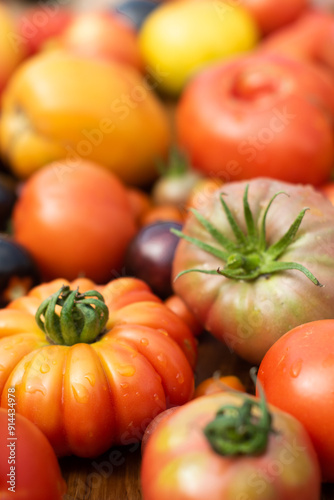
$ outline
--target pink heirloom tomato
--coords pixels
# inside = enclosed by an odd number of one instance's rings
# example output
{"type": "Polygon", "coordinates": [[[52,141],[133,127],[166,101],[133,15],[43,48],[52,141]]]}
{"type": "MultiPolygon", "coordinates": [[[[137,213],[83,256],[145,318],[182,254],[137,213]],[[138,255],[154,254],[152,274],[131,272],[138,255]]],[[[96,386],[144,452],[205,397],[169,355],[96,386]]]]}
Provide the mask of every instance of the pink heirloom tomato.
{"type": "Polygon", "coordinates": [[[320,471],[316,455],[310,439],[302,425],[298,420],[286,413],[276,409],[267,407],[263,398],[260,400],[242,393],[224,392],[198,398],[162,416],[156,427],[145,442],[141,472],[142,500],[320,500],[320,471]]]}
{"type": "Polygon", "coordinates": [[[334,208],[327,198],[310,186],[290,184],[264,178],[243,182],[229,183],[218,189],[202,203],[198,210],[191,209],[181,232],[176,233],[182,238],[176,249],[173,264],[174,290],[184,301],[206,330],[224,342],[239,355],[251,363],[259,363],[272,344],[287,331],[300,324],[314,320],[334,318],[334,208]]]}

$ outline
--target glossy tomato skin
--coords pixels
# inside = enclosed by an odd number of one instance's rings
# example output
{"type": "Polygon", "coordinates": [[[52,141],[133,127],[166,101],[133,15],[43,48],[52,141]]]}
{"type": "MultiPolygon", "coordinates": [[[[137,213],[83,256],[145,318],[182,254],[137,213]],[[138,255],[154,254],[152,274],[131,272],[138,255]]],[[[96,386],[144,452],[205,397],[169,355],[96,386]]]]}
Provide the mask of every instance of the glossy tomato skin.
{"type": "Polygon", "coordinates": [[[296,417],[304,426],[311,438],[320,461],[322,472],[322,481],[334,482],[334,438],[332,430],[334,415],[333,395],[334,377],[334,320],[324,320],[307,323],[289,331],[270,348],[261,363],[258,374],[258,379],[264,389],[268,401],[272,404],[296,417]]]}
{"type": "Polygon", "coordinates": [[[331,78],[313,65],[272,54],[259,53],[217,64],[203,71],[188,84],[181,97],[176,110],[176,132],[178,144],[187,154],[193,167],[206,175],[218,177],[227,182],[265,176],[289,182],[320,185],[330,178],[334,156],[333,125],[330,118],[334,113],[334,86],[331,78]]]}
{"type": "Polygon", "coordinates": [[[34,424],[20,414],[16,413],[15,406],[15,392],[14,388],[9,388],[7,398],[10,405],[10,412],[0,407],[0,469],[2,473],[0,480],[0,500],[9,500],[13,498],[20,500],[46,500],[62,500],[66,491],[66,483],[62,477],[60,468],[54,450],[45,436],[34,424]]]}
{"type": "Polygon", "coordinates": [[[36,172],[24,185],[13,212],[13,230],[15,240],[29,251],[39,268],[43,281],[64,277],[71,280],[83,275],[99,283],[105,283],[120,272],[123,262],[125,249],[137,230],[135,220],[131,211],[125,188],[116,176],[97,164],[83,161],[74,169],[67,169],[64,163],[53,163],[36,172]]]}
{"type": "Polygon", "coordinates": [[[241,405],[245,396],[228,393],[222,393],[195,399],[162,420],[148,439],[144,452],[141,473],[143,500],[167,500],[171,498],[175,500],[202,500],[206,498],[213,500],[234,500],[238,499],[261,500],[294,500],[298,499],[313,500],[320,500],[320,473],[316,455],[309,437],[300,423],[288,414],[272,408],[274,433],[270,434],[267,449],[263,454],[251,456],[224,457],[214,452],[205,437],[203,430],[206,424],[212,420],[220,407],[227,404],[241,405]]]}
{"type": "Polygon", "coordinates": [[[183,321],[169,310],[144,282],[130,278],[120,278],[100,287],[85,278],[70,283],[63,278],[34,288],[24,297],[0,311],[0,363],[4,368],[0,373],[1,406],[8,407],[7,395],[9,388],[15,387],[16,410],[34,422],[48,438],[58,456],[75,454],[84,457],[93,457],[102,453],[115,444],[125,445],[140,441],[146,427],[153,418],[166,408],[183,404],[192,397],[194,388],[193,368],[196,362],[196,345],[191,331],[183,321]],[[71,346],[52,344],[38,327],[33,315],[42,300],[57,292],[63,284],[82,292],[94,289],[101,292],[110,311],[105,333],[91,343],[77,343],[71,346]]]}
{"type": "Polygon", "coordinates": [[[169,221],[165,221],[146,225],[138,232],[130,242],[127,248],[125,256],[125,270],[127,274],[146,281],[155,293],[160,297],[165,299],[172,294],[171,272],[175,249],[178,243],[178,237],[171,233],[171,228],[181,229],[182,225],[169,221]]]}
{"type": "MultiPolygon", "coordinates": [[[[308,321],[334,318],[334,208],[327,199],[310,186],[289,184],[269,179],[253,179],[249,184],[249,203],[255,219],[255,225],[259,230],[264,211],[269,201],[276,192],[283,191],[290,196],[279,195],[273,202],[268,212],[266,222],[266,239],[268,245],[276,242],[282,237],[303,208],[309,207],[293,241],[278,261],[295,262],[302,264],[311,271],[324,286],[316,286],[301,271],[293,270],[264,275],[250,281],[230,279],[220,275],[209,275],[197,272],[187,273],[174,281],[174,290],[186,303],[206,330],[227,344],[229,348],[251,363],[259,363],[270,346],[280,337],[292,328],[308,321]]],[[[246,182],[226,183],[199,207],[200,213],[207,218],[226,236],[235,242],[234,235],[223,211],[219,196],[221,192],[226,193],[224,198],[241,227],[245,231],[245,224],[242,203],[246,182]]],[[[224,261],[200,249],[195,245],[181,239],[175,253],[172,276],[176,277],[178,273],[191,268],[213,270],[224,267],[224,261]]],[[[197,220],[193,214],[189,214],[182,231],[213,245],[218,244],[197,220]]]]}

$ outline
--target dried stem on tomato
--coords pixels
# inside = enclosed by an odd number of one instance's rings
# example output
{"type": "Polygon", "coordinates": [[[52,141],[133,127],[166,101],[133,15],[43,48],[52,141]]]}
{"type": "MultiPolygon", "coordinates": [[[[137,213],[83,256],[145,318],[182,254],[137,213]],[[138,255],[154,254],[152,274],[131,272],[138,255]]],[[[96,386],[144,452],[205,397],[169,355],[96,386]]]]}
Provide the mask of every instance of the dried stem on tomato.
{"type": "MultiPolygon", "coordinates": [[[[263,453],[266,449],[270,433],[274,433],[272,426],[272,417],[267,406],[263,388],[258,385],[261,395],[260,400],[251,399],[247,397],[241,406],[226,405],[220,408],[216,414],[215,419],[208,423],[204,429],[204,433],[212,448],[217,453],[224,456],[249,455],[257,455],[263,453]]],[[[251,371],[252,378],[256,383],[255,372],[251,371]]]]}

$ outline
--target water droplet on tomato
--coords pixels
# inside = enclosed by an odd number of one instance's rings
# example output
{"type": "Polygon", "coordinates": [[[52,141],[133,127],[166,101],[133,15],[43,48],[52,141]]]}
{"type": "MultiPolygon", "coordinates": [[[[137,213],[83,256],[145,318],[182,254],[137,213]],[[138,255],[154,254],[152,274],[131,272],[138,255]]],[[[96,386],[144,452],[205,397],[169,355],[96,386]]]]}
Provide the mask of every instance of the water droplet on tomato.
{"type": "Polygon", "coordinates": [[[94,374],[89,373],[85,375],[85,377],[93,388],[94,384],[95,385],[96,380],[94,374]]]}
{"type": "Polygon", "coordinates": [[[297,378],[299,375],[301,371],[303,362],[302,359],[298,359],[291,365],[290,370],[290,375],[295,378],[297,378]]]}
{"type": "Polygon", "coordinates": [[[149,342],[147,338],[142,338],[140,341],[141,344],[145,346],[146,346],[150,343],[149,342]]]}
{"type": "Polygon", "coordinates": [[[72,384],[72,389],[75,399],[78,403],[84,404],[88,403],[89,399],[89,393],[86,387],[83,385],[79,383],[76,383],[72,384]]]}
{"type": "Polygon", "coordinates": [[[158,329],[157,331],[158,331],[162,334],[166,336],[168,336],[168,332],[166,330],[162,329],[158,329]]]}
{"type": "Polygon", "coordinates": [[[47,391],[45,387],[40,381],[41,380],[33,380],[28,382],[25,388],[26,392],[30,394],[35,394],[36,392],[40,392],[44,397],[47,393],[47,391]]]}
{"type": "Polygon", "coordinates": [[[124,389],[128,387],[128,384],[126,383],[121,383],[120,386],[123,390],[124,389]]]}
{"type": "Polygon", "coordinates": [[[159,397],[157,393],[156,392],[153,396],[154,400],[158,401],[159,399],[159,397]]]}
{"type": "Polygon", "coordinates": [[[176,378],[179,384],[183,384],[184,382],[184,377],[182,373],[178,373],[176,376],[176,378]]]}
{"type": "Polygon", "coordinates": [[[163,353],[159,353],[161,354],[158,354],[157,358],[160,363],[163,367],[166,367],[167,363],[167,359],[165,355],[163,353]]]}
{"type": "Polygon", "coordinates": [[[43,363],[40,367],[40,372],[44,374],[49,372],[50,371],[50,367],[47,363],[43,363]]]}
{"type": "Polygon", "coordinates": [[[117,369],[116,367],[118,373],[123,376],[129,377],[134,375],[136,370],[135,371],[135,367],[131,365],[117,365],[117,369]]]}

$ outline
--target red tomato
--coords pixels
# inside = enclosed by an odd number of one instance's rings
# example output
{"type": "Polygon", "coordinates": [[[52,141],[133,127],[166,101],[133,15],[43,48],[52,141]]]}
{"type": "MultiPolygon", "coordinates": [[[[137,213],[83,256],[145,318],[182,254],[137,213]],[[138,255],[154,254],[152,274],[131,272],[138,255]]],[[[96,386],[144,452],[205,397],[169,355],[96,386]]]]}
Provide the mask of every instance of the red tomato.
{"type": "Polygon", "coordinates": [[[106,11],[88,12],[84,12],[75,16],[72,22],[64,31],[59,39],[60,47],[73,53],[81,56],[95,58],[101,58],[107,60],[116,60],[123,63],[132,65],[140,71],[143,70],[143,64],[136,33],[131,23],[124,17],[120,16],[113,12],[106,11]]]}
{"type": "Polygon", "coordinates": [[[74,16],[73,12],[69,9],[60,6],[58,2],[52,5],[44,3],[37,7],[32,7],[23,12],[18,21],[18,30],[21,42],[27,51],[27,55],[31,56],[39,51],[47,41],[61,34],[71,22],[74,16]]]}
{"type": "Polygon", "coordinates": [[[66,168],[64,163],[54,163],[42,168],[27,181],[14,208],[13,219],[14,238],[31,253],[41,272],[44,281],[61,277],[72,280],[83,274],[98,283],[105,283],[120,272],[123,262],[125,249],[136,232],[135,216],[131,211],[125,188],[116,176],[104,168],[83,160],[77,168],[66,168]],[[60,168],[62,175],[58,178],[57,173],[60,168]]]}
{"type": "Polygon", "coordinates": [[[20,500],[61,500],[66,491],[66,484],[62,477],[60,468],[54,450],[45,436],[32,422],[15,411],[16,405],[15,388],[9,387],[7,393],[8,411],[0,407],[0,468],[1,472],[0,483],[0,500],[9,500],[13,498],[20,500]]]}
{"type": "Polygon", "coordinates": [[[193,167],[209,176],[219,177],[225,181],[243,180],[261,176],[297,183],[319,185],[329,180],[334,160],[334,136],[333,132],[334,100],[334,80],[319,68],[306,62],[284,58],[273,54],[255,54],[220,63],[203,71],[190,81],[183,93],[176,109],[176,129],[178,145],[187,155],[193,167]]]}
{"type": "Polygon", "coordinates": [[[143,500],[202,500],[206,498],[213,500],[302,500],[320,500],[320,471],[316,455],[309,437],[300,422],[292,416],[271,407],[271,416],[256,399],[241,393],[229,393],[225,392],[196,399],[180,407],[161,420],[147,441],[143,455],[141,474],[143,500]]]}
{"type": "Polygon", "coordinates": [[[295,416],[305,427],[312,440],[321,464],[323,481],[334,482],[334,436],[333,432],[334,410],[333,388],[334,384],[334,320],[322,320],[308,323],[293,329],[280,338],[269,350],[262,361],[259,369],[258,378],[263,387],[269,402],[281,409],[295,416]]]}
{"type": "Polygon", "coordinates": [[[309,5],[309,0],[241,0],[241,4],[254,16],[262,32],[266,34],[294,21],[309,5]]]}

